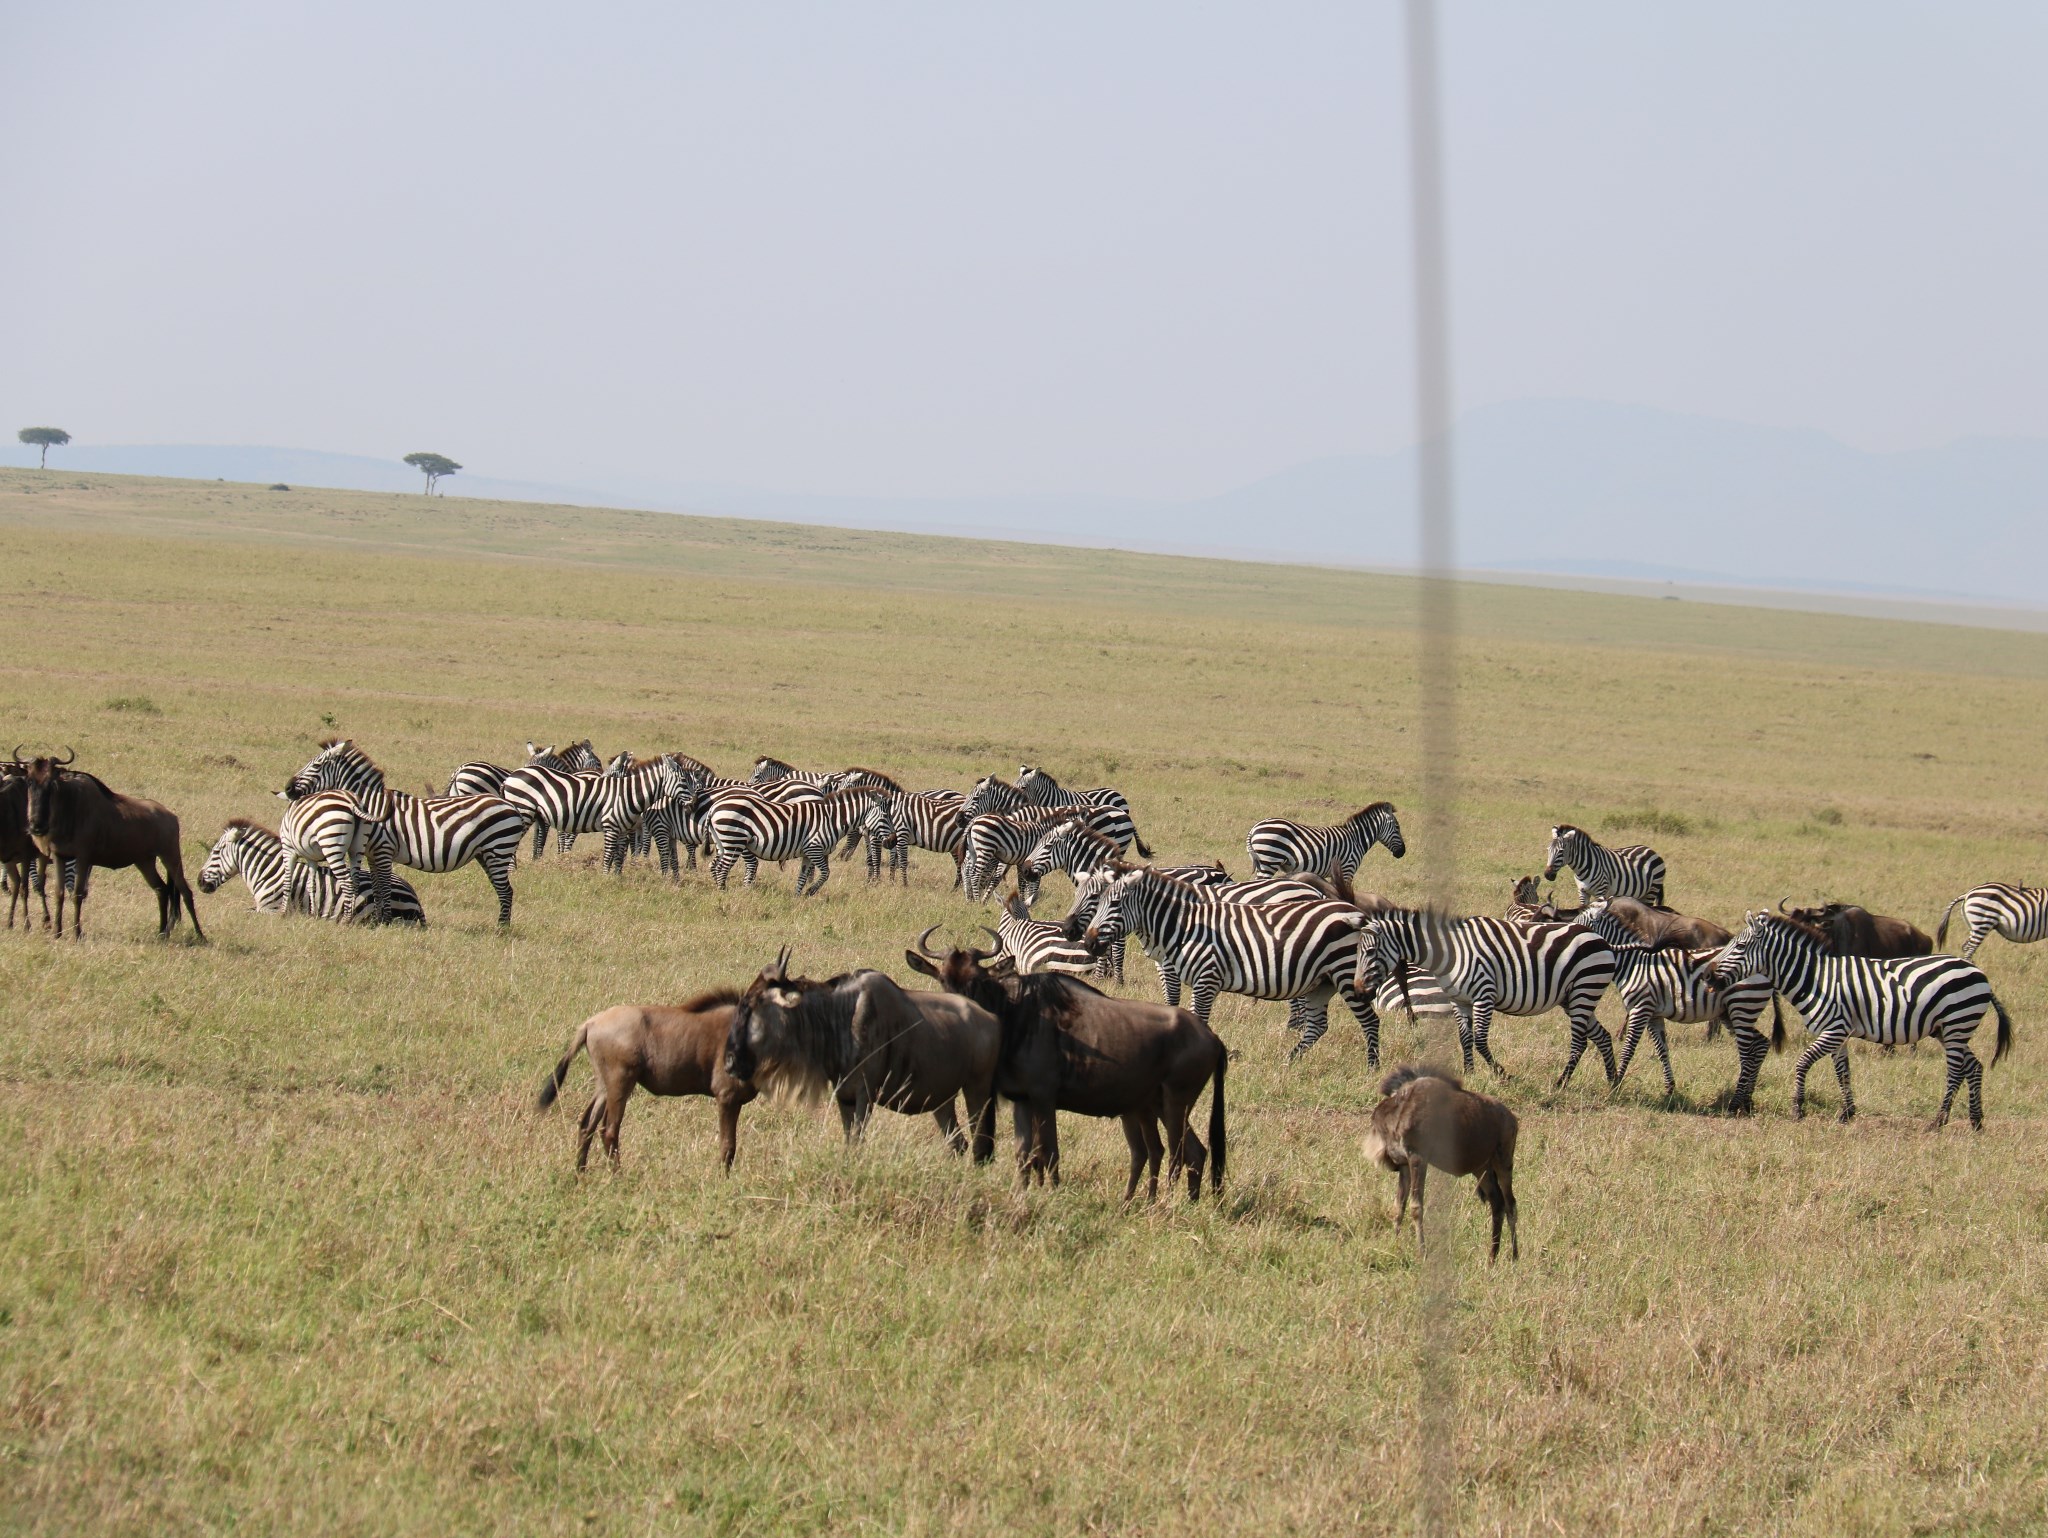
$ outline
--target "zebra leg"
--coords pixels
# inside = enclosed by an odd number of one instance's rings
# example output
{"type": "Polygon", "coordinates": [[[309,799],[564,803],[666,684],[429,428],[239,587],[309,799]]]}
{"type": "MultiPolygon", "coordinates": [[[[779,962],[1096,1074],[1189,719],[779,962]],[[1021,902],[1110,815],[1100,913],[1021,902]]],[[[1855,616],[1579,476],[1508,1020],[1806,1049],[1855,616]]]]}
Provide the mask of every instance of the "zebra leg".
{"type": "Polygon", "coordinates": [[[830,864],[831,844],[829,840],[818,849],[813,861],[815,879],[810,889],[810,895],[816,895],[826,883],[830,874],[830,864]]]}
{"type": "Polygon", "coordinates": [[[1833,1051],[1835,1071],[1842,1099],[1842,1108],[1837,1119],[1839,1123],[1845,1125],[1854,1119],[1855,1109],[1851,1087],[1849,1056],[1845,1038],[1838,1040],[1833,1051]]]}
{"type": "Polygon", "coordinates": [[[1220,991],[1218,984],[1213,975],[1206,974],[1190,980],[1193,1012],[1199,1022],[1206,1030],[1214,1003],[1220,991]]]}
{"type": "Polygon", "coordinates": [[[602,835],[603,850],[601,863],[604,873],[622,875],[628,849],[629,839],[617,828],[607,826],[602,835]]]}
{"type": "Polygon", "coordinates": [[[1333,991],[1326,987],[1317,993],[1304,996],[1290,1003],[1290,1025],[1299,1022],[1301,1035],[1288,1054],[1287,1062],[1294,1064],[1326,1033],[1328,1026],[1328,1007],[1333,991]]]}
{"type": "Polygon", "coordinates": [[[1981,1091],[1984,1069],[1981,1061],[1965,1042],[1964,1051],[1967,1058],[1966,1069],[1969,1085],[1969,1111],[1973,1130],[1981,1132],[1983,1128],[1982,1101],[1981,1091]]]}
{"type": "Polygon", "coordinates": [[[1649,1007],[1640,1005],[1630,1009],[1624,1029],[1618,1068],[1609,1094],[1618,1091],[1625,1079],[1650,1016],[1649,1007]]]}
{"type": "Polygon", "coordinates": [[[736,854],[721,847],[711,861],[710,872],[719,891],[725,890],[732,867],[738,858],[736,854]]]}
{"type": "Polygon", "coordinates": [[[379,924],[388,923],[390,916],[390,888],[393,864],[392,850],[387,843],[373,842],[368,851],[371,868],[371,885],[379,924]]]}
{"type": "Polygon", "coordinates": [[[510,879],[512,860],[508,855],[494,858],[480,858],[479,861],[499,900],[499,922],[502,927],[510,924],[513,905],[513,890],[510,879]]]}
{"type": "Polygon", "coordinates": [[[1669,1055],[1664,1022],[1661,1016],[1655,1016],[1650,1021],[1648,1027],[1662,1067],[1665,1086],[1665,1099],[1670,1100],[1676,1096],[1675,1080],[1669,1055]]]}
{"type": "Polygon", "coordinates": [[[1169,961],[1161,960],[1155,962],[1163,989],[1165,1001],[1170,1007],[1179,1007],[1182,984],[1176,968],[1169,961]]]}
{"type": "Polygon", "coordinates": [[[1456,1004],[1459,1042],[1461,1050],[1463,1071],[1469,1075],[1474,1070],[1474,1031],[1471,1007],[1464,1004],[1456,1004]]]}
{"type": "Polygon", "coordinates": [[[1338,979],[1336,983],[1337,990],[1359,1023],[1367,1044],[1369,1069],[1377,1070],[1381,1063],[1379,1021],[1371,996],[1355,989],[1348,975],[1338,979]]]}
{"type": "MultiPolygon", "coordinates": [[[[1480,1058],[1501,1078],[1507,1078],[1506,1071],[1495,1061],[1490,1052],[1488,1042],[1491,1021],[1495,1006],[1491,999],[1474,1001],[1472,1006],[1471,1029],[1473,1044],[1480,1058]]],[[[1470,1061],[1468,1054],[1467,1065],[1469,1071],[1470,1061]]]]}
{"type": "Polygon", "coordinates": [[[548,825],[544,820],[537,819],[534,824],[533,835],[533,858],[537,861],[543,856],[547,839],[548,825]]]}
{"type": "Polygon", "coordinates": [[[1961,959],[1971,960],[1977,950],[1991,934],[1991,926],[1972,924],[1969,938],[1960,951],[1961,959]]]}
{"type": "Polygon", "coordinates": [[[669,880],[672,885],[680,884],[680,869],[676,851],[674,832],[666,818],[652,821],[649,831],[657,850],[660,870],[669,880]]]}
{"type": "Polygon", "coordinates": [[[1747,1115],[1753,1111],[1753,1094],[1763,1062],[1768,1052],[1768,1040],[1752,1026],[1737,1025],[1731,1020],[1728,1027],[1736,1042],[1739,1062],[1738,1082],[1728,1104],[1730,1113],[1747,1115]]]}
{"type": "Polygon", "coordinates": [[[755,885],[758,875],[760,860],[758,855],[754,850],[750,849],[745,852],[743,857],[746,868],[746,874],[744,882],[744,887],[751,888],[755,885]]]}
{"type": "Polygon", "coordinates": [[[1795,1119],[1803,1119],[1805,1112],[1805,1088],[1807,1075],[1814,1064],[1831,1050],[1834,1043],[1831,1039],[1832,1027],[1827,1027],[1813,1038],[1795,1063],[1794,1076],[1793,1113],[1795,1119]]]}

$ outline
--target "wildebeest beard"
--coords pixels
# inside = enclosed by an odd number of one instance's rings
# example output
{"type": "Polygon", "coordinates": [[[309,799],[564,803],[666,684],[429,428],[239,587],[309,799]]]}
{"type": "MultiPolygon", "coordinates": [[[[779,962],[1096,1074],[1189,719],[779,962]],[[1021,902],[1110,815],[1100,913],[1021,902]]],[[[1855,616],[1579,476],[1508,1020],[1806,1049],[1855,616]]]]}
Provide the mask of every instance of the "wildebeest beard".
{"type": "Polygon", "coordinates": [[[794,1007],[784,1009],[764,998],[766,988],[758,982],[740,999],[731,1028],[731,1040],[744,1045],[744,1052],[728,1059],[739,1066],[753,1065],[747,1077],[765,1092],[782,1098],[817,1099],[836,1086],[855,1067],[859,1054],[852,1030],[857,991],[851,972],[821,982],[801,977],[767,985],[798,995],[794,1007]],[[782,1017],[780,1055],[767,1057],[755,1044],[754,1015],[772,1009],[782,1017]]]}

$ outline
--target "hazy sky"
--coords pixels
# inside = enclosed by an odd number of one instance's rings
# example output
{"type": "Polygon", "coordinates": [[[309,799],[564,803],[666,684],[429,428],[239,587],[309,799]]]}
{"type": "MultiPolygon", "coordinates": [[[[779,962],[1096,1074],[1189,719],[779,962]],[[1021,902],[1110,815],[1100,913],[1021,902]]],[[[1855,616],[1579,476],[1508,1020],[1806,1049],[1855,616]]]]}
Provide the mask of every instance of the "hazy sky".
{"type": "MultiPolygon", "coordinates": [[[[430,447],[489,475],[560,480],[608,467],[674,478],[841,492],[1205,494],[1317,456],[1399,445],[1411,432],[1406,196],[1398,5],[1247,3],[796,4],[121,3],[0,1],[1,415],[103,442],[265,443],[392,456],[430,447]]],[[[1865,448],[1925,446],[1967,433],[2048,435],[2048,8],[2032,5],[1450,3],[1444,38],[1459,403],[1573,395],[1825,430],[1865,448]]]]}

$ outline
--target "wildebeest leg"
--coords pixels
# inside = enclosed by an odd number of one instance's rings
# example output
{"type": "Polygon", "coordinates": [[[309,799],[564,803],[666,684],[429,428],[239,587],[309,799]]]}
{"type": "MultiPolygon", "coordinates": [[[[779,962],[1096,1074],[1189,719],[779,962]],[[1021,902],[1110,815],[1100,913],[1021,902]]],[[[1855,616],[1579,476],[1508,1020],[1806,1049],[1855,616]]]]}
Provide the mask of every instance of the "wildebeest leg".
{"type": "Polygon", "coordinates": [[[602,1134],[603,1143],[609,1162],[615,1171],[620,1163],[620,1134],[626,1103],[635,1086],[633,1080],[621,1075],[615,1083],[607,1084],[605,1095],[605,1109],[602,1134]]]}
{"type": "Polygon", "coordinates": [[[1036,1118],[1031,1109],[1024,1101],[1013,1101],[1012,1106],[1018,1180],[1019,1186],[1028,1186],[1036,1157],[1036,1143],[1037,1131],[1036,1118]]]}
{"type": "MultiPolygon", "coordinates": [[[[1518,1208],[1513,1189],[1511,1164],[1499,1166],[1493,1173],[1501,1211],[1505,1214],[1510,1240],[1511,1259],[1519,1260],[1518,1230],[1517,1226],[1518,1208]]],[[[1498,1240],[1498,1219],[1494,1239],[1494,1251],[1497,1256],[1498,1240]]]]}
{"type": "Polygon", "coordinates": [[[1055,1188],[1060,1185],[1060,1157],[1056,1108],[1049,1104],[1042,1115],[1039,1139],[1044,1158],[1043,1168],[1044,1178],[1055,1188]]]}
{"type": "Polygon", "coordinates": [[[1397,1169],[1397,1229],[1405,1223],[1411,1190],[1411,1180],[1410,1165],[1404,1161],[1397,1169]]]}
{"type": "Polygon", "coordinates": [[[864,1131],[867,1107],[865,1101],[856,1102],[852,1095],[842,1094],[837,1101],[841,1116],[843,1134],[846,1142],[850,1145],[860,1141],[864,1131]]]}
{"type": "Polygon", "coordinates": [[[586,1168],[590,1146],[604,1118],[604,1096],[601,1088],[592,1098],[581,1118],[577,1160],[577,1168],[579,1172],[586,1168]]]}
{"type": "Polygon", "coordinates": [[[968,1090],[965,1095],[969,1121],[972,1132],[970,1150],[973,1163],[980,1164],[991,1162],[994,1154],[995,1138],[996,1095],[991,1091],[968,1090]]]}
{"type": "Polygon", "coordinates": [[[737,1091],[721,1094],[718,1099],[721,1158],[723,1172],[729,1175],[736,1153],[737,1126],[741,1109],[756,1093],[747,1088],[744,1092],[737,1091]]]}
{"type": "Polygon", "coordinates": [[[936,1109],[932,1115],[950,1151],[956,1154],[964,1154],[967,1149],[967,1140],[959,1125],[953,1102],[949,1100],[946,1104],[936,1109]]]}
{"type": "Polygon", "coordinates": [[[1426,1248],[1424,1228],[1425,1190],[1427,1164],[1419,1158],[1411,1161],[1416,1230],[1419,1254],[1426,1248]]]}
{"type": "MultiPolygon", "coordinates": [[[[1130,1157],[1127,1185],[1123,1200],[1127,1203],[1132,1199],[1148,1159],[1150,1139],[1144,1125],[1150,1117],[1141,1118],[1137,1113],[1129,1113],[1120,1118],[1130,1157]]],[[[1156,1200],[1156,1168],[1152,1195],[1156,1200]]]]}
{"type": "Polygon", "coordinates": [[[157,901],[159,912],[159,938],[167,938],[177,915],[176,898],[159,872],[156,857],[150,856],[137,862],[135,868],[151,889],[157,901]]]}
{"type": "MultiPolygon", "coordinates": [[[[1169,1158],[1168,1188],[1172,1189],[1179,1171],[1188,1171],[1191,1201],[1199,1199],[1201,1168],[1206,1159],[1196,1151],[1200,1146],[1193,1137],[1190,1121],[1191,1105],[1169,1091],[1163,1098],[1163,1114],[1169,1158]]],[[[1156,1176],[1159,1161],[1155,1152],[1153,1167],[1156,1176]]]]}

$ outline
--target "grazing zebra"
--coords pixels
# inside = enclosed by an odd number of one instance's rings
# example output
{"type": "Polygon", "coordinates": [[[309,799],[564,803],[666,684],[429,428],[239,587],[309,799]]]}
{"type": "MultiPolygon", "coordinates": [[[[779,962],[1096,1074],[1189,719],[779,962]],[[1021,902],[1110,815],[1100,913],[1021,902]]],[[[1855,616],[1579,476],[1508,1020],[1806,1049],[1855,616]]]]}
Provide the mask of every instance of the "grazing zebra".
{"type": "MultiPolygon", "coordinates": [[[[1084,817],[1088,824],[1122,850],[1134,846],[1147,859],[1152,853],[1139,839],[1127,805],[1119,794],[1114,801],[1094,801],[1054,788],[1065,800],[1060,805],[1033,799],[1009,783],[992,774],[978,781],[962,805],[963,816],[968,820],[985,815],[1001,815],[1027,818],[1059,810],[1072,810],[1084,817]]],[[[1034,780],[1034,786],[1042,786],[1042,781],[1034,780]]]]}
{"type": "Polygon", "coordinates": [[[1096,909],[1084,937],[1090,948],[1099,948],[1105,930],[1115,926],[1137,937],[1156,961],[1162,958],[1191,991],[1193,1012],[1206,1025],[1218,993],[1227,991],[1258,999],[1299,1001],[1289,1018],[1312,1028],[1326,1023],[1330,998],[1341,994],[1366,1032],[1370,1061],[1378,1062],[1378,1019],[1354,986],[1359,931],[1367,916],[1352,905],[1334,901],[1284,902],[1261,905],[1234,903],[1140,867],[1120,873],[1104,873],[1096,909]]]}
{"type": "Polygon", "coordinates": [[[1012,959],[1017,973],[1052,972],[1085,975],[1098,971],[1100,959],[1085,944],[1068,938],[1063,925],[1032,919],[1021,895],[1014,893],[1006,900],[995,933],[1001,946],[1012,959]]]}
{"type": "Polygon", "coordinates": [[[359,877],[348,853],[360,848],[368,854],[378,920],[390,917],[389,893],[392,861],[430,872],[449,872],[473,861],[484,871],[498,897],[500,925],[510,924],[513,900],[510,874],[525,827],[524,813],[509,800],[488,796],[423,799],[387,788],[382,771],[347,739],[331,739],[287,784],[284,794],[292,802],[280,824],[280,841],[293,860],[323,865],[353,892],[360,891],[359,877]]]}
{"type": "Polygon", "coordinates": [[[1397,860],[1405,856],[1405,843],[1392,803],[1381,801],[1365,806],[1337,826],[1310,826],[1284,819],[1271,819],[1255,824],[1245,840],[1255,876],[1303,872],[1351,881],[1371,846],[1383,844],[1397,860]]]}
{"type": "Polygon", "coordinates": [[[1619,1090],[1646,1027],[1662,1065],[1667,1100],[1677,1094],[1664,1028],[1665,1023],[1725,1023],[1735,1042],[1739,1065],[1738,1083],[1728,1102],[1729,1111],[1746,1115],[1753,1107],[1753,1093],[1764,1058],[1771,1049],[1783,1049],[1784,1024],[1775,989],[1768,978],[1752,974],[1727,983],[1716,983],[1711,973],[1724,948],[1647,947],[1625,923],[1608,911],[1609,898],[1598,898],[1578,912],[1574,920],[1607,941],[1616,958],[1615,988],[1628,1012],[1614,1088],[1619,1090]],[[1756,1026],[1767,1002],[1773,1010],[1774,1030],[1768,1041],[1756,1026]]]}
{"type": "Polygon", "coordinates": [[[718,850],[710,871],[722,890],[735,863],[745,861],[747,887],[754,885],[762,858],[777,860],[802,857],[795,893],[800,896],[817,893],[829,877],[832,846],[859,828],[870,806],[886,792],[858,787],[805,800],[778,801],[762,795],[731,791],[718,793],[708,814],[709,829],[718,850]]]}
{"type": "Polygon", "coordinates": [[[1590,1038],[1600,1052],[1610,1085],[1616,1081],[1612,1039],[1595,1015],[1599,998],[1616,975],[1617,959],[1606,941],[1576,924],[1516,925],[1486,916],[1458,917],[1435,912],[1398,909],[1371,918],[1358,951],[1362,977],[1370,962],[1397,974],[1403,964],[1425,966],[1459,1007],[1459,1035],[1466,1071],[1471,1071],[1474,1051],[1498,1074],[1506,1075],[1490,1053],[1488,1038],[1494,1014],[1528,1016],[1563,1008],[1570,1021],[1572,1045],[1556,1086],[1567,1085],[1590,1038]]]}
{"type": "Polygon", "coordinates": [[[1138,836],[1128,800],[1118,791],[1107,786],[1077,791],[1066,790],[1044,768],[1022,765],[1014,788],[1027,804],[1051,807],[1109,808],[1121,814],[1121,823],[1096,821],[1114,839],[1118,835],[1108,830],[1113,826],[1129,825],[1129,835],[1118,839],[1119,847],[1134,845],[1141,857],[1150,860],[1154,854],[1138,836]]]}
{"type": "MultiPolygon", "coordinates": [[[[1050,825],[1078,821],[1084,814],[1075,809],[1054,809],[1034,807],[1003,814],[967,815],[963,832],[962,889],[970,901],[983,901],[994,894],[1007,871],[1026,859],[1050,825]]],[[[1036,899],[1036,883],[1024,880],[1020,869],[1019,884],[1028,901],[1036,899]]]]}
{"type": "Polygon", "coordinates": [[[1800,1010],[1812,1039],[1794,1067],[1794,1117],[1803,1117],[1806,1075],[1820,1057],[1832,1055],[1843,1102],[1839,1120],[1847,1123],[1855,1114],[1846,1041],[1851,1035],[1889,1046],[1933,1036],[1942,1040],[1947,1070],[1946,1091],[1932,1127],[1945,1126],[1957,1090],[1968,1080],[1970,1123],[1981,1131],[1983,1065],[1969,1045],[1988,1004],[1998,1019],[1994,1065],[2010,1050],[2011,1019],[1980,968],[1957,957],[1866,958],[1830,954],[1819,932],[1781,915],[1762,912],[1747,915],[1744,928],[1725,949],[1713,972],[1717,980],[1757,973],[1769,978],[1800,1010]]]}
{"type": "MultiPolygon", "coordinates": [[[[276,833],[244,818],[230,819],[215,842],[197,879],[198,890],[210,895],[239,873],[251,893],[255,911],[275,914],[300,913],[341,923],[368,921],[375,915],[371,897],[359,875],[354,890],[338,881],[326,867],[289,863],[276,833]]],[[[412,884],[394,874],[390,883],[390,916],[393,921],[424,925],[424,912],[412,884]]]]}
{"type": "Polygon", "coordinates": [[[2048,937],[2048,888],[2037,888],[2001,883],[1988,883],[1974,888],[1953,901],[1945,911],[1936,936],[1936,945],[1945,945],[1951,915],[1960,904],[1970,934],[1960,951],[1961,959],[1971,960],[1979,947],[1994,932],[2014,943],[2032,943],[2048,937]]]}
{"type": "Polygon", "coordinates": [[[1553,828],[1542,877],[1553,881],[1561,868],[1573,871],[1582,905],[1600,896],[1635,897],[1653,906],[1662,907],[1667,866],[1662,856],[1648,846],[1634,845],[1608,849],[1575,825],[1560,825],[1553,828]]]}

